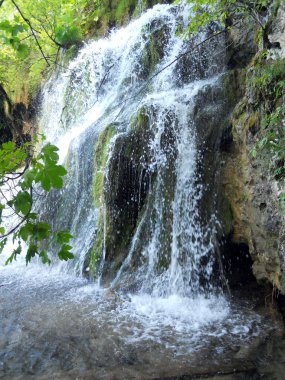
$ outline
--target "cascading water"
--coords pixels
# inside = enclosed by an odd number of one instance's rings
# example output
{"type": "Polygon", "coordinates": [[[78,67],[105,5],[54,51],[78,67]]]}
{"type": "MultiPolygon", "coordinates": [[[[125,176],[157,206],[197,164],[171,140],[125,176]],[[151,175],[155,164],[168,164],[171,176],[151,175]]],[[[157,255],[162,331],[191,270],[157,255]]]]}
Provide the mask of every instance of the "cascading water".
{"type": "MultiPolygon", "coordinates": [[[[191,118],[197,93],[206,86],[214,83],[218,79],[212,76],[218,71],[211,65],[202,74],[210,79],[194,80],[199,76],[192,73],[192,81],[188,76],[178,83],[177,66],[173,65],[166,69],[153,79],[148,79],[152,74],[172,62],[185,48],[185,44],[175,33],[178,22],[182,23],[189,9],[179,13],[177,7],[160,5],[149,11],[124,29],[112,33],[108,39],[93,42],[86,46],[63,74],[61,73],[54,84],[54,77],[44,92],[43,111],[41,122],[43,131],[47,139],[59,145],[61,157],[66,156],[68,147],[71,142],[67,159],[69,174],[65,188],[60,196],[56,195],[56,201],[46,201],[47,215],[55,222],[54,228],[58,227],[70,229],[76,238],[73,250],[80,259],[80,271],[82,272],[86,256],[96,236],[96,226],[99,212],[92,204],[92,175],[95,171],[93,157],[97,139],[101,131],[115,121],[117,125],[113,141],[121,134],[128,134],[132,119],[143,106],[150,119],[151,138],[145,142],[150,152],[151,159],[146,170],[148,174],[156,172],[156,178],[150,190],[154,199],[152,206],[152,215],[144,218],[145,223],[150,223],[149,232],[141,254],[145,263],[138,268],[137,275],[144,284],[143,289],[150,288],[157,294],[173,293],[188,294],[199,291],[199,280],[202,269],[209,278],[211,263],[204,270],[200,266],[201,258],[208,255],[212,248],[211,243],[204,244],[204,232],[200,226],[197,203],[201,192],[197,183],[197,161],[199,157],[195,140],[195,126],[191,118]],[[172,240],[167,252],[161,250],[165,223],[162,219],[165,208],[172,208],[173,221],[171,231],[172,240]],[[153,48],[159,49],[161,58],[154,67],[147,68],[151,45],[159,32],[162,44],[153,48]],[[160,196],[165,190],[165,171],[170,171],[176,183],[172,201],[160,196]],[[156,270],[160,260],[164,259],[169,262],[169,268],[159,276],[156,270]],[[173,135],[168,139],[167,132],[173,135]],[[70,201],[73,207],[67,206],[70,201]]],[[[121,272],[119,271],[114,282],[118,282],[121,272]]],[[[198,54],[193,57],[197,60],[201,59],[198,54]]],[[[107,177],[108,165],[104,170],[107,177]]],[[[136,250],[134,241],[132,251],[136,250]]],[[[129,252],[128,261],[133,252],[129,252]]],[[[126,268],[126,262],[121,267],[126,268]]],[[[112,188],[105,190],[112,192],[112,188]]],[[[112,148],[109,153],[112,157],[112,148]]]]}
{"type": "Polygon", "coordinates": [[[216,356],[223,353],[222,363],[232,359],[233,366],[238,365],[240,358],[233,360],[228,345],[249,341],[260,333],[259,328],[262,318],[248,309],[242,316],[239,310],[241,305],[231,306],[222,295],[216,296],[211,282],[214,250],[214,230],[212,225],[202,222],[199,211],[203,190],[198,168],[202,157],[197,141],[199,132],[194,117],[197,94],[219,85],[219,76],[223,72],[222,57],[216,58],[212,51],[223,47],[223,39],[218,39],[200,51],[193,51],[190,57],[168,66],[180,54],[185,50],[187,45],[176,33],[177,26],[187,21],[189,9],[170,5],[157,5],[124,28],[112,32],[108,38],[88,43],[68,66],[54,75],[44,88],[41,114],[39,124],[47,139],[58,146],[61,160],[68,168],[64,189],[39,199],[42,217],[47,218],[53,229],[68,229],[74,235],[73,248],[77,260],[66,265],[56,265],[50,269],[33,262],[27,269],[22,262],[1,270],[3,281],[9,287],[11,298],[6,300],[6,292],[0,286],[1,298],[7,310],[3,313],[5,342],[3,347],[9,347],[8,352],[0,350],[0,369],[4,374],[21,373],[48,374],[60,379],[66,371],[72,376],[94,376],[98,378],[147,378],[183,374],[197,368],[201,357],[208,357],[209,369],[217,367],[216,356]],[[117,242],[125,236],[119,225],[109,226],[128,210],[133,224],[125,245],[126,249],[118,260],[108,249],[121,247],[117,242]],[[117,184],[121,182],[126,190],[119,205],[115,209],[113,198],[119,191],[117,184]],[[139,115],[146,121],[143,141],[137,140],[139,115]],[[16,311],[10,316],[14,299],[23,311],[19,319],[16,311]],[[97,282],[90,282],[81,275],[89,271],[94,272],[97,282]],[[111,287],[105,290],[98,285],[107,278],[111,287]],[[129,135],[135,148],[128,153],[129,135]],[[94,249],[98,246],[97,255],[94,260],[94,249]],[[126,156],[130,161],[125,169],[126,156]],[[125,183],[131,178],[135,183],[125,183]],[[151,77],[164,68],[159,75],[151,77]],[[18,358],[27,358],[20,363],[18,358]],[[116,264],[112,270],[112,259],[116,264]]]}
{"type": "MultiPolygon", "coordinates": [[[[198,202],[201,195],[201,188],[197,183],[197,160],[199,156],[195,143],[195,131],[194,126],[191,122],[191,114],[193,110],[195,96],[200,89],[212,81],[201,81],[182,89],[175,88],[148,96],[143,102],[144,109],[153,109],[150,119],[150,128],[155,134],[148,144],[153,158],[148,171],[154,171],[158,174],[151,188],[151,197],[141,223],[148,225],[149,236],[142,236],[145,232],[142,227],[138,228],[127,257],[119,271],[113,283],[113,287],[120,282],[124,270],[128,268],[133,256],[136,252],[136,246],[143,238],[144,244],[141,252],[142,262],[136,274],[132,272],[131,277],[137,276],[143,283],[141,293],[153,293],[158,296],[170,294],[192,295],[200,290],[200,281],[201,272],[209,279],[211,272],[210,262],[202,268],[200,264],[202,257],[209,255],[213,247],[211,243],[206,244],[204,238],[206,234],[200,224],[198,210],[198,202]],[[169,244],[165,248],[163,244],[165,224],[163,216],[165,209],[171,213],[171,223],[169,244]],[[176,180],[172,199],[166,199],[162,196],[165,192],[166,171],[176,180]],[[163,147],[163,137],[166,132],[166,128],[171,129],[173,134],[171,141],[173,146],[163,147]],[[164,270],[158,270],[161,260],[170,265],[164,270]],[[147,213],[151,208],[151,215],[147,213]],[[172,162],[174,157],[176,162],[172,162]]],[[[170,78],[166,82],[171,89],[171,82],[170,78]]]]}

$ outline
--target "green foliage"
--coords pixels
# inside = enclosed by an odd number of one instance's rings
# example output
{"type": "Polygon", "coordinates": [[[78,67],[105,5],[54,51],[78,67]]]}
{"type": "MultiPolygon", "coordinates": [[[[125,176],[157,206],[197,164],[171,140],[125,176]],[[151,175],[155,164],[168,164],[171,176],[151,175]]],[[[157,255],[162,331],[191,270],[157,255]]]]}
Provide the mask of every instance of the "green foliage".
{"type": "Polygon", "coordinates": [[[59,47],[67,48],[82,41],[85,31],[84,27],[85,23],[85,17],[84,10],[88,0],[40,0],[36,1],[30,0],[5,0],[0,8],[0,39],[2,43],[0,54],[0,82],[6,83],[6,87],[10,96],[17,95],[22,92],[23,82],[28,89],[30,95],[32,95],[39,85],[43,75],[48,68],[52,68],[54,64],[57,64],[58,51],[59,47]]]}
{"type": "Polygon", "coordinates": [[[79,29],[75,26],[70,26],[69,28],[61,27],[57,27],[55,35],[56,41],[62,45],[67,47],[77,43],[81,38],[82,40],[82,36],[79,29]]]}
{"type": "MultiPolygon", "coordinates": [[[[285,60],[282,59],[274,61],[264,60],[266,57],[266,52],[261,52],[255,63],[254,68],[249,76],[247,85],[251,92],[255,102],[255,106],[262,104],[263,109],[259,111],[263,116],[261,122],[259,134],[259,138],[252,151],[252,156],[255,158],[260,150],[265,150],[271,152],[273,165],[273,173],[276,179],[284,179],[285,175],[285,106],[284,100],[285,88],[285,60]]],[[[281,193],[280,198],[281,211],[285,216],[285,193],[281,193]]]]}
{"type": "Polygon", "coordinates": [[[285,83],[285,68],[284,59],[273,61],[263,61],[264,56],[262,54],[262,59],[256,63],[248,79],[248,87],[252,93],[255,104],[263,104],[263,118],[261,123],[260,138],[253,151],[254,158],[257,154],[257,150],[266,148],[272,151],[274,155],[273,157],[277,163],[283,163],[282,168],[278,167],[276,169],[279,174],[284,171],[285,147],[285,127],[284,123],[285,115],[285,105],[282,99],[284,95],[285,83]]]}
{"type": "Polygon", "coordinates": [[[278,107],[271,113],[264,116],[262,127],[263,137],[258,141],[257,145],[258,149],[266,148],[271,149],[274,153],[275,157],[274,158],[279,161],[285,159],[285,127],[284,123],[285,113],[285,104],[278,107]]]}
{"type": "Polygon", "coordinates": [[[42,249],[43,245],[47,250],[52,245],[58,247],[58,256],[60,260],[66,260],[74,258],[71,252],[72,247],[68,244],[72,237],[67,231],[52,231],[50,225],[44,221],[40,220],[40,216],[32,211],[35,187],[39,191],[38,183],[43,191],[48,191],[52,188],[58,189],[63,186],[63,177],[67,172],[58,162],[57,148],[48,142],[37,155],[32,156],[33,150],[33,146],[29,143],[22,144],[20,147],[16,147],[12,141],[2,144],[0,151],[0,190],[2,197],[0,205],[0,252],[5,246],[9,235],[13,235],[13,240],[19,243],[5,263],[11,263],[22,251],[22,241],[27,245],[26,260],[27,264],[33,257],[38,256],[43,263],[50,263],[51,261],[46,251],[42,249]],[[16,216],[14,225],[5,230],[5,226],[8,218],[11,218],[11,212],[16,216]]]}
{"type": "Polygon", "coordinates": [[[12,48],[15,52],[19,58],[25,58],[28,53],[28,46],[24,43],[21,42],[20,35],[28,31],[28,27],[26,24],[20,23],[21,19],[15,15],[13,21],[7,20],[7,19],[0,22],[0,39],[4,45],[12,48]]]}
{"type": "MultiPolygon", "coordinates": [[[[5,0],[0,8],[0,39],[2,43],[0,54],[0,83],[5,83],[5,88],[14,101],[19,98],[27,102],[26,93],[30,98],[35,95],[43,78],[47,77],[57,64],[59,48],[70,49],[92,35],[101,36],[107,33],[109,28],[126,23],[133,14],[138,4],[138,0],[115,0],[111,1],[101,0],[5,0]],[[22,18],[13,1],[17,4],[23,15],[30,25],[22,18]]],[[[143,0],[142,4],[146,6],[149,1],[143,0]]],[[[148,3],[154,4],[160,1],[155,0],[148,3]]]]}
{"type": "MultiPolygon", "coordinates": [[[[21,149],[14,149],[14,145],[12,142],[8,142],[3,144],[2,143],[2,147],[0,151],[0,179],[4,177],[5,175],[9,173],[13,173],[19,166],[22,166],[27,158],[26,146],[21,149]]],[[[1,186],[1,181],[0,184],[1,186]]]]}
{"type": "Polygon", "coordinates": [[[248,79],[248,83],[255,98],[258,103],[261,100],[267,100],[267,103],[273,101],[273,106],[275,100],[279,99],[284,93],[285,81],[285,64],[284,59],[273,61],[266,61],[267,55],[266,51],[262,51],[259,55],[253,69],[251,74],[248,79]]]}
{"type": "Polygon", "coordinates": [[[249,0],[245,1],[235,0],[186,0],[191,6],[191,11],[187,28],[183,32],[184,36],[191,37],[195,36],[198,32],[214,22],[218,22],[224,28],[227,17],[232,16],[237,16],[241,19],[249,16],[261,26],[261,22],[258,13],[265,7],[269,6],[270,0],[249,0]]]}
{"type": "MultiPolygon", "coordinates": [[[[109,28],[114,26],[118,26],[122,25],[128,21],[130,17],[135,11],[136,6],[139,2],[136,0],[115,0],[111,1],[103,0],[95,0],[95,4],[89,0],[84,12],[86,16],[84,21],[85,23],[84,27],[86,31],[90,31],[92,35],[101,36],[107,33],[109,28]]],[[[146,1],[143,0],[141,4],[146,1]]],[[[152,3],[158,2],[157,0],[152,3]]]]}
{"type": "MultiPolygon", "coordinates": [[[[266,115],[263,121],[263,128],[261,138],[257,143],[252,154],[256,156],[258,150],[265,149],[269,150],[272,154],[275,163],[274,168],[274,174],[275,178],[280,179],[285,177],[285,112],[285,102],[279,107],[278,107],[271,113],[266,115]]],[[[282,214],[285,215],[285,192],[282,192],[279,197],[282,214]]]]}
{"type": "Polygon", "coordinates": [[[121,25],[125,22],[128,21],[131,11],[134,10],[136,3],[136,1],[132,0],[120,0],[116,5],[114,13],[115,13],[115,17],[116,23],[117,25],[121,25]]]}
{"type": "Polygon", "coordinates": [[[50,144],[46,144],[43,148],[40,153],[33,162],[33,169],[29,174],[31,178],[30,174],[34,175],[34,179],[35,183],[40,183],[42,187],[45,191],[49,191],[52,188],[60,189],[63,185],[63,181],[62,177],[67,173],[63,166],[57,165],[58,157],[56,152],[58,149],[54,146],[50,144]],[[45,168],[45,170],[42,169],[45,168]]]}

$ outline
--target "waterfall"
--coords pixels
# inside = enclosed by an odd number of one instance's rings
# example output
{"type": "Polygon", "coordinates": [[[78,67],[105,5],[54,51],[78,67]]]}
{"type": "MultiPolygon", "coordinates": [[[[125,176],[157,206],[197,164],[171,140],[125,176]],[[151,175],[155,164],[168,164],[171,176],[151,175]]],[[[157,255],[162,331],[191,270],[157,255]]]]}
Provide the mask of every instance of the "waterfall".
{"type": "Polygon", "coordinates": [[[195,48],[197,44],[205,39],[209,31],[201,32],[195,41],[187,42],[176,34],[177,28],[186,25],[190,10],[185,6],[159,4],[148,10],[126,27],[112,31],[108,37],[86,43],[67,67],[62,63],[43,88],[41,109],[38,116],[38,127],[48,141],[58,145],[60,160],[68,170],[63,189],[38,197],[36,206],[43,220],[47,220],[53,230],[69,230],[74,237],[72,243],[75,259],[61,264],[54,258],[50,267],[33,260],[27,267],[23,256],[8,267],[0,266],[0,313],[0,374],[7,378],[89,378],[104,379],[197,378],[217,373],[239,373],[251,376],[253,363],[268,347],[261,349],[259,342],[271,341],[271,333],[275,326],[267,314],[263,317],[254,311],[252,300],[229,299],[220,291],[215,249],[217,219],[215,213],[215,183],[211,183],[217,158],[213,153],[220,121],[224,116],[223,74],[225,70],[223,49],[225,42],[221,35],[195,48]],[[207,150],[210,138],[214,140],[209,154],[207,150]],[[192,52],[175,59],[192,48],[192,52]]]}
{"type": "Polygon", "coordinates": [[[78,261],[74,268],[79,273],[90,270],[88,262],[94,243],[104,234],[100,255],[93,264],[100,279],[105,267],[108,272],[108,266],[105,262],[108,258],[106,206],[106,195],[94,190],[94,182],[104,179],[104,193],[114,192],[114,185],[108,181],[109,168],[114,160],[120,159],[120,153],[115,153],[119,139],[126,139],[133,131],[136,118],[141,111],[147,119],[149,135],[141,144],[149,158],[140,157],[139,161],[148,161],[141,165],[140,175],[147,178],[144,183],[146,195],[142,202],[131,196],[127,203],[133,202],[139,210],[141,221],[134,229],[132,238],[111,282],[114,287],[130,278],[141,291],[159,295],[175,294],[190,295],[210,288],[213,247],[210,228],[201,224],[198,205],[203,192],[203,185],[199,179],[198,165],[202,155],[197,146],[197,126],[193,117],[197,94],[216,85],[223,66],[212,53],[213,47],[222,46],[224,40],[220,39],[195,52],[194,45],[206,37],[203,33],[192,43],[193,53],[175,64],[169,64],[190,46],[176,32],[178,26],[186,22],[190,8],[170,5],[156,5],[124,28],[112,31],[108,37],[86,44],[75,59],[63,70],[59,70],[44,87],[40,127],[48,140],[58,145],[61,160],[67,166],[68,172],[64,188],[60,193],[53,191],[41,205],[42,213],[51,223],[53,228],[69,229],[74,236],[73,249],[78,261]],[[111,125],[113,129],[106,147],[97,153],[98,157],[105,154],[105,165],[99,165],[94,158],[96,145],[111,125]],[[172,182],[170,190],[168,181],[172,182]]]}

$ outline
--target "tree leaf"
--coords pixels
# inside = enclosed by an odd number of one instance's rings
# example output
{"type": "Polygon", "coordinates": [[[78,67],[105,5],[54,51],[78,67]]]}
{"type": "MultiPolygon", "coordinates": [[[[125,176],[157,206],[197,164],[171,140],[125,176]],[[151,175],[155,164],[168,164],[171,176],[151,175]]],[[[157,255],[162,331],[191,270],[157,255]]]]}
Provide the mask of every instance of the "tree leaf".
{"type": "Polygon", "coordinates": [[[5,246],[7,242],[7,238],[3,238],[5,239],[1,240],[0,245],[0,255],[2,253],[5,246]]]}
{"type": "Polygon", "coordinates": [[[61,231],[56,234],[56,241],[60,244],[68,243],[73,237],[72,235],[65,231],[61,231]]]}
{"type": "Polygon", "coordinates": [[[39,253],[39,257],[40,257],[43,264],[47,264],[50,265],[51,263],[51,261],[48,256],[46,251],[42,251],[39,253]]]}
{"type": "Polygon", "coordinates": [[[49,237],[50,235],[50,225],[44,222],[38,222],[38,223],[34,225],[33,238],[34,240],[38,241],[43,240],[49,237]]]}
{"type": "Polygon", "coordinates": [[[58,251],[58,256],[60,260],[68,261],[66,260],[70,259],[73,259],[74,257],[74,255],[69,251],[73,248],[69,245],[65,244],[63,244],[59,252],[58,251]]]}
{"type": "Polygon", "coordinates": [[[34,225],[31,223],[26,223],[25,225],[20,228],[19,233],[19,237],[21,237],[25,242],[33,235],[34,229],[34,225]]]}
{"type": "Polygon", "coordinates": [[[25,44],[20,43],[17,47],[17,53],[19,57],[19,58],[23,59],[26,58],[29,54],[29,47],[25,44]]]}
{"type": "Polygon", "coordinates": [[[28,264],[35,255],[38,254],[38,249],[37,245],[33,244],[29,245],[26,256],[26,264],[28,264]]]}
{"type": "Polygon", "coordinates": [[[32,204],[32,200],[30,194],[26,191],[20,191],[13,200],[13,204],[16,212],[20,214],[26,215],[30,211],[32,204]]]}
{"type": "Polygon", "coordinates": [[[10,257],[6,260],[5,265],[9,265],[7,264],[12,263],[13,260],[16,260],[18,254],[19,255],[21,253],[22,249],[20,242],[19,241],[18,247],[15,249],[13,251],[10,257]]]}

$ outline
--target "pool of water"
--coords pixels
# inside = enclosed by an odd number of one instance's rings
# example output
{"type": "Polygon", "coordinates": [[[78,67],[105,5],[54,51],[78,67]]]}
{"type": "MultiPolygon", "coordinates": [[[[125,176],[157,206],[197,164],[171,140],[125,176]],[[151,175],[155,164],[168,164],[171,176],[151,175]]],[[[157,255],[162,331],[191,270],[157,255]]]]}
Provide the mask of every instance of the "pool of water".
{"type": "Polygon", "coordinates": [[[49,268],[34,264],[27,266],[21,262],[0,269],[0,378],[13,379],[69,379],[138,379],[177,378],[184,375],[192,376],[219,372],[230,373],[241,367],[245,371],[252,371],[257,347],[280,328],[268,315],[254,311],[254,303],[247,301],[231,301],[222,296],[184,298],[174,295],[164,298],[155,298],[145,294],[119,294],[109,289],[103,289],[85,279],[62,273],[57,268],[49,268]]]}

